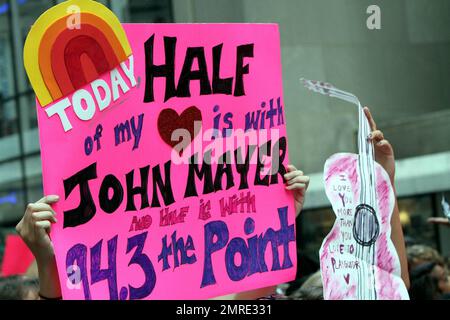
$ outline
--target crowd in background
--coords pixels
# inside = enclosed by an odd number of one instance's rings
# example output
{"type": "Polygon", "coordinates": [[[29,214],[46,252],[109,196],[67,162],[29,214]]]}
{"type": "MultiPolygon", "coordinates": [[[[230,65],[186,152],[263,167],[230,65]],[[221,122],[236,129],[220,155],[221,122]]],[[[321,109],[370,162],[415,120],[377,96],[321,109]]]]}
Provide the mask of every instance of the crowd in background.
{"type": "MultiPolygon", "coordinates": [[[[450,300],[450,276],[448,271],[450,267],[450,257],[444,257],[436,250],[429,246],[417,243],[413,239],[406,237],[406,242],[410,283],[409,294],[411,300],[450,300]]],[[[294,281],[288,284],[279,285],[277,292],[281,294],[275,297],[279,299],[300,300],[323,300],[323,291],[321,275],[319,268],[316,262],[308,257],[299,253],[299,261],[297,277],[294,281]]],[[[33,263],[25,275],[17,275],[6,277],[0,277],[0,300],[31,300],[38,299],[39,286],[36,265],[33,263]]]]}
{"type": "MultiPolygon", "coordinates": [[[[410,280],[409,296],[411,300],[450,300],[450,276],[448,271],[450,267],[450,261],[449,257],[444,257],[436,250],[429,246],[416,243],[410,239],[406,242],[407,248],[408,265],[410,280]]],[[[320,271],[317,271],[305,277],[299,277],[286,288],[283,290],[285,294],[289,299],[298,300],[323,300],[323,289],[320,271]]],[[[302,261],[299,261],[299,268],[302,269],[301,265],[302,261]]]]}

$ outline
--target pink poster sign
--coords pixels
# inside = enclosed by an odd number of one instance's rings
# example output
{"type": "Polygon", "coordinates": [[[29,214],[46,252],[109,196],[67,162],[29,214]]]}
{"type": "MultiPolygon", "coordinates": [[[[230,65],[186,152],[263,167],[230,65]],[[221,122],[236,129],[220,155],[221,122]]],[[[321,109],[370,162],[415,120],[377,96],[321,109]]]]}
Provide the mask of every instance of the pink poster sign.
{"type": "MultiPolygon", "coordinates": [[[[295,215],[292,195],[285,189],[283,178],[288,159],[281,71],[279,33],[276,24],[124,24],[124,28],[133,53],[114,69],[72,93],[44,107],[38,106],[38,114],[45,194],[57,194],[62,199],[54,206],[58,220],[51,231],[64,299],[202,299],[274,285],[292,280],[296,271],[295,215]]],[[[85,76],[91,76],[102,62],[88,53],[77,55],[85,76]]],[[[84,50],[93,50],[88,41],[84,50]]]]}

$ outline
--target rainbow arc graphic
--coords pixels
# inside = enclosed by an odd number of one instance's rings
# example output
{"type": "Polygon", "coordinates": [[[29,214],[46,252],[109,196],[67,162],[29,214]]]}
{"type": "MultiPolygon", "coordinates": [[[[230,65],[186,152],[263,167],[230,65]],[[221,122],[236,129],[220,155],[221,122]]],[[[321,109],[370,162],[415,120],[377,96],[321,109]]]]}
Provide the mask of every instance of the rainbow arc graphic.
{"type": "Polygon", "coordinates": [[[53,7],[40,16],[31,29],[25,43],[24,52],[24,65],[33,88],[42,107],[46,106],[55,101],[67,96],[98,78],[103,74],[115,68],[132,54],[131,48],[125,33],[117,17],[105,6],[95,1],[89,0],[69,0],[53,7]],[[81,23],[75,27],[71,25],[72,21],[78,21],[81,23]]]}

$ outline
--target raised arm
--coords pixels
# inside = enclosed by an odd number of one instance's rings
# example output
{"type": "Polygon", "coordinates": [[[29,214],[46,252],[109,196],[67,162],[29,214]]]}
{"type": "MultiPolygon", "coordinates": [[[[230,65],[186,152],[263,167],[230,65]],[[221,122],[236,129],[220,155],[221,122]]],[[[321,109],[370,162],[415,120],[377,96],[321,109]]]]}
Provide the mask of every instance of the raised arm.
{"type": "Polygon", "coordinates": [[[400,219],[396,193],[395,188],[395,158],[392,146],[384,137],[382,131],[378,130],[375,122],[370,112],[369,108],[365,107],[364,111],[367,117],[372,131],[369,138],[373,141],[376,161],[385,169],[389,176],[395,193],[395,205],[391,220],[391,239],[395,247],[400,260],[401,268],[401,276],[407,288],[409,288],[410,284],[407,261],[405,244],[402,227],[400,221],[400,219]]]}

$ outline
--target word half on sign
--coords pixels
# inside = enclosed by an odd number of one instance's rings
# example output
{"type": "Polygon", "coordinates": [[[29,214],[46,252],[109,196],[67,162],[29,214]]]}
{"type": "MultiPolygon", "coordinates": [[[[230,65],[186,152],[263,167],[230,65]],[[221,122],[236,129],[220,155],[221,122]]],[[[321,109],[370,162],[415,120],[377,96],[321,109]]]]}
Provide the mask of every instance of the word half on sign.
{"type": "Polygon", "coordinates": [[[185,53],[185,58],[178,82],[178,87],[175,83],[175,62],[177,37],[164,37],[165,63],[157,66],[154,61],[154,34],[145,42],[146,62],[146,93],[144,98],[144,102],[152,102],[155,100],[154,95],[154,82],[155,78],[165,78],[166,84],[164,102],[174,97],[191,97],[190,86],[191,81],[198,80],[200,85],[200,95],[221,94],[240,96],[245,95],[244,82],[244,75],[249,73],[249,65],[244,63],[246,57],[250,58],[254,56],[254,43],[237,46],[236,51],[236,60],[235,77],[221,78],[221,62],[223,43],[213,47],[212,52],[213,59],[212,64],[212,82],[210,79],[207,61],[204,47],[188,47],[185,53]],[[196,61],[198,64],[198,70],[193,70],[193,66],[196,61]],[[233,81],[235,86],[233,91],[233,81]]]}

